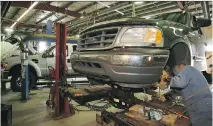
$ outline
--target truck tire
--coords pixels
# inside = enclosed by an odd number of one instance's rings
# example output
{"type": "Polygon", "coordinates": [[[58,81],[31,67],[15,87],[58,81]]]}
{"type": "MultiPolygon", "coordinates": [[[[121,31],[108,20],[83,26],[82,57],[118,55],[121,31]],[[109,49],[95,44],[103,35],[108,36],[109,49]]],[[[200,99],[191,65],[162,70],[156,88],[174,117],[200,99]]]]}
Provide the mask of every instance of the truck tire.
{"type": "Polygon", "coordinates": [[[202,71],[202,72],[208,83],[208,84],[212,84],[213,83],[212,78],[212,74],[207,73],[206,71],[202,71]]]}
{"type": "Polygon", "coordinates": [[[87,77],[88,81],[89,81],[90,85],[102,85],[104,83],[102,81],[96,80],[89,77],[87,77]]]}
{"type": "Polygon", "coordinates": [[[191,64],[191,60],[190,53],[189,49],[186,44],[182,43],[178,43],[180,44],[176,44],[170,51],[169,59],[167,63],[168,68],[169,66],[170,71],[169,71],[171,75],[174,75],[173,70],[176,64],[181,62],[187,64],[185,65],[189,65],[191,64]]]}
{"type": "MultiPolygon", "coordinates": [[[[11,81],[11,89],[15,92],[21,92],[21,74],[19,71],[18,73],[14,73],[12,76],[11,81]]],[[[36,75],[35,75],[31,72],[29,72],[29,79],[28,77],[29,81],[29,90],[33,88],[32,87],[36,86],[37,78],[36,80],[36,75]]]]}

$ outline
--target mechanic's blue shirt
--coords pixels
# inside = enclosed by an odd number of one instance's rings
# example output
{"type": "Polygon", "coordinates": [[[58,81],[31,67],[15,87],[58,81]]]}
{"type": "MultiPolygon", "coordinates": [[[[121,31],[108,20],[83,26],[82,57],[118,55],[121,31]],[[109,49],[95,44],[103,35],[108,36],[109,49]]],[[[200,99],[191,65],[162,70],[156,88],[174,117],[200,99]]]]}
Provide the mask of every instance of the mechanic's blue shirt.
{"type": "Polygon", "coordinates": [[[193,126],[212,126],[212,93],[209,87],[208,88],[208,83],[202,73],[195,68],[191,66],[185,66],[184,69],[179,72],[176,76],[171,79],[170,86],[171,87],[181,88],[182,89],[181,92],[180,92],[183,97],[183,99],[187,99],[184,103],[191,119],[192,125],[193,126]],[[196,95],[188,99],[187,98],[193,95],[195,94],[197,94],[196,95]]]}

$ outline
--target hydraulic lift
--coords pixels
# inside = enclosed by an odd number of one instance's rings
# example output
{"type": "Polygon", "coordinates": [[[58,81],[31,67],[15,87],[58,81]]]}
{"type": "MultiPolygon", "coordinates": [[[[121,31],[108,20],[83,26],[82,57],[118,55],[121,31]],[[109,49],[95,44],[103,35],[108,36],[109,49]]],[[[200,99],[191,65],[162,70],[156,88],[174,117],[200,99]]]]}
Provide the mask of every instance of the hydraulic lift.
{"type": "MultiPolygon", "coordinates": [[[[176,94],[176,92],[170,92],[160,93],[160,89],[155,92],[150,92],[152,91],[147,92],[143,91],[144,97],[149,94],[152,94],[149,96],[152,96],[151,100],[142,100],[135,96],[130,88],[129,92],[128,90],[124,90],[115,85],[111,88],[115,88],[116,89],[112,89],[114,93],[109,97],[109,101],[117,108],[120,108],[124,110],[115,111],[115,112],[105,110],[101,112],[101,115],[97,115],[96,118],[98,124],[102,126],[105,125],[113,123],[119,126],[163,126],[168,124],[172,124],[172,126],[189,126],[190,124],[190,119],[188,116],[184,115],[185,111],[181,103],[181,100],[171,94],[176,94]],[[157,120],[156,118],[158,118],[158,122],[157,120]],[[126,98],[123,97],[126,96],[126,98]],[[163,97],[164,99],[161,98],[163,97]],[[154,117],[155,119],[152,118],[154,117]]],[[[165,71],[163,71],[160,81],[155,83],[159,86],[166,87],[165,79],[168,77],[165,71]]]]}
{"type": "Polygon", "coordinates": [[[52,108],[55,109],[54,115],[53,118],[55,119],[59,119],[67,117],[73,114],[74,114],[74,109],[72,105],[70,103],[69,99],[74,99],[81,102],[85,103],[86,102],[95,100],[100,99],[106,96],[106,94],[110,91],[111,87],[101,86],[87,86],[86,88],[78,89],[80,90],[73,88],[69,88],[70,86],[67,82],[67,70],[66,66],[69,64],[66,64],[66,24],[56,23],[56,58],[55,71],[53,67],[49,66],[50,73],[53,73],[51,78],[55,79],[55,82],[53,82],[53,86],[50,88],[50,92],[49,99],[46,103],[49,107],[52,101],[52,108]]]}
{"type": "Polygon", "coordinates": [[[55,96],[54,100],[55,104],[55,113],[54,118],[57,119],[58,119],[70,116],[70,106],[68,98],[69,94],[68,90],[66,72],[66,34],[66,24],[56,23],[56,61],[55,70],[56,68],[55,75],[55,82],[53,86],[53,92],[55,96]]]}
{"type": "Polygon", "coordinates": [[[49,100],[45,101],[48,106],[52,103],[52,108],[55,110],[53,114],[53,118],[56,119],[60,119],[68,117],[73,114],[74,114],[74,111],[68,100],[69,96],[68,86],[67,82],[67,78],[66,55],[66,25],[61,23],[56,23],[56,56],[55,60],[56,60],[55,68],[51,66],[48,66],[49,71],[52,76],[53,79],[55,79],[55,82],[53,82],[53,85],[50,85],[50,89],[49,100]]]}
{"type": "Polygon", "coordinates": [[[17,45],[19,46],[21,55],[20,57],[21,61],[21,77],[19,81],[20,81],[21,87],[21,101],[25,101],[29,99],[29,81],[30,77],[29,79],[28,68],[28,41],[31,36],[31,35],[27,33],[17,32],[13,34],[12,33],[11,37],[7,38],[6,40],[10,42],[11,44],[15,44],[18,43],[17,45]]]}

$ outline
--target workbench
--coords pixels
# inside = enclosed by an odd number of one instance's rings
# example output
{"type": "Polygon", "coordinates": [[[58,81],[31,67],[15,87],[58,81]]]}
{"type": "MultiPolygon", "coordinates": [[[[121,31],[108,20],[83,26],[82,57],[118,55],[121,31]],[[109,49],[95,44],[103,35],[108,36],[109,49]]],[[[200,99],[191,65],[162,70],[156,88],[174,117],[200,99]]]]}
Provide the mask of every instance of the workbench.
{"type": "MultiPolygon", "coordinates": [[[[101,114],[101,118],[105,123],[106,124],[110,122],[113,122],[119,126],[165,126],[165,124],[160,121],[152,120],[147,120],[145,117],[145,116],[139,120],[137,120],[133,118],[128,117],[125,113],[129,111],[127,110],[125,110],[121,112],[114,112],[116,113],[106,111],[102,111],[101,114]]],[[[182,113],[184,111],[183,107],[179,106],[175,106],[170,109],[167,107],[172,104],[170,103],[172,102],[163,102],[154,101],[150,102],[142,102],[139,104],[144,105],[147,107],[149,107],[157,109],[167,109],[171,111],[176,111],[174,112],[182,113]]],[[[190,120],[183,118],[177,118],[176,122],[174,126],[189,126],[190,124],[190,120]]]]}

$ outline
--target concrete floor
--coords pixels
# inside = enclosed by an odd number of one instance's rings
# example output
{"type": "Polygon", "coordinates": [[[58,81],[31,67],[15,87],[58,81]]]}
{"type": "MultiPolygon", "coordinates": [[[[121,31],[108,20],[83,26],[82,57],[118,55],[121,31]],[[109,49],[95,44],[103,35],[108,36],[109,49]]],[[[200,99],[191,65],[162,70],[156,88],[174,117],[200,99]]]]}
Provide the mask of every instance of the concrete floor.
{"type": "MultiPolygon", "coordinates": [[[[51,109],[47,107],[45,103],[48,98],[49,89],[47,88],[40,88],[42,89],[32,91],[32,95],[30,95],[31,99],[24,103],[23,103],[19,100],[21,96],[20,97],[20,93],[15,93],[11,91],[2,91],[2,103],[8,104],[12,104],[12,122],[13,126],[29,126],[27,125],[34,126],[95,126],[96,124],[96,112],[94,111],[84,111],[76,112],[76,114],[67,118],[59,120],[54,120],[51,115],[51,109]]],[[[78,104],[73,102],[74,106],[78,104]]],[[[87,109],[86,107],[82,108],[83,109],[87,109]]]]}
{"type": "MultiPolygon", "coordinates": [[[[101,112],[89,111],[84,111],[76,112],[76,114],[67,118],[59,120],[54,120],[51,115],[52,110],[46,106],[46,101],[48,98],[49,90],[50,89],[41,87],[37,90],[35,90],[31,91],[31,96],[30,94],[31,99],[24,103],[19,100],[21,98],[20,93],[16,93],[9,90],[3,91],[0,93],[2,94],[1,98],[1,102],[5,104],[12,104],[12,122],[13,126],[29,126],[27,125],[34,126],[96,126],[96,113],[100,113],[101,112]]],[[[145,98],[150,99],[148,95],[145,95],[145,97],[143,93],[141,94],[136,94],[136,97],[144,99],[145,98]]],[[[109,110],[114,112],[117,111],[122,111],[111,107],[110,106],[109,110]]],[[[83,110],[88,110],[88,108],[84,107],[77,108],[83,110]]],[[[76,102],[72,101],[72,103],[74,106],[78,105],[76,102]]],[[[5,87],[9,88],[8,85],[5,87]]],[[[211,86],[212,91],[213,93],[213,89],[211,86]]]]}

